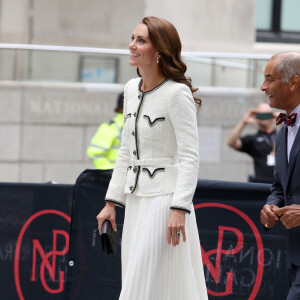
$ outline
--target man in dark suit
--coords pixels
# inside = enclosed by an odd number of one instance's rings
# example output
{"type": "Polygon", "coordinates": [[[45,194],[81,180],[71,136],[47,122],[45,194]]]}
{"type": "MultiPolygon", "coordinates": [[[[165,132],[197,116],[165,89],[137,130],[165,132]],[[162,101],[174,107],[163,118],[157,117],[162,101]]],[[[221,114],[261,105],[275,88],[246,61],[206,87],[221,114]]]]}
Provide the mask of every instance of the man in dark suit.
{"type": "Polygon", "coordinates": [[[286,300],[293,300],[300,299],[300,194],[300,132],[299,128],[300,122],[300,53],[292,52],[286,52],[274,55],[266,65],[264,75],[265,79],[261,87],[270,100],[270,107],[284,110],[287,114],[280,114],[277,119],[277,123],[285,123],[279,131],[276,138],[275,150],[276,162],[274,172],[274,181],[272,185],[270,196],[267,198],[267,202],[261,211],[261,222],[267,228],[274,227],[279,220],[289,232],[289,248],[291,260],[292,276],[292,285],[286,300]]]}

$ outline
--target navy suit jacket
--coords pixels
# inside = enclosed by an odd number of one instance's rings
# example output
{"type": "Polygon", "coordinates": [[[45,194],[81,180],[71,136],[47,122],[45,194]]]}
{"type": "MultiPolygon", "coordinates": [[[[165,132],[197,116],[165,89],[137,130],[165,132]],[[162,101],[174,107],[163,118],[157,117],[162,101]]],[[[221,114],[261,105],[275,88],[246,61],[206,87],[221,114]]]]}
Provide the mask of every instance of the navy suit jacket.
{"type": "MultiPolygon", "coordinates": [[[[274,181],[271,188],[271,194],[267,199],[267,204],[274,204],[280,207],[295,204],[300,204],[300,128],[299,128],[290,153],[289,163],[287,159],[287,126],[284,125],[277,134],[275,148],[276,161],[274,171],[274,181]]],[[[289,229],[289,238],[290,254],[292,263],[297,266],[300,266],[300,226],[289,229]]]]}

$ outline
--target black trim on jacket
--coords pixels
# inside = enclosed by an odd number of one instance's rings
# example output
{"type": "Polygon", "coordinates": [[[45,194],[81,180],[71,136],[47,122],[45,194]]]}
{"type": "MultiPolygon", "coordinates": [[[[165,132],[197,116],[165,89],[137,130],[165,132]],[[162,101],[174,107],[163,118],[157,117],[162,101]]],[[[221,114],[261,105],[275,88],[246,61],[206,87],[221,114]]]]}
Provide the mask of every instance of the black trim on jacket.
{"type": "Polygon", "coordinates": [[[152,174],[148,168],[142,168],[142,171],[147,172],[149,176],[151,179],[155,176],[157,172],[164,171],[165,171],[165,168],[156,168],[155,171],[154,169],[152,174]]]}
{"type": "Polygon", "coordinates": [[[125,208],[125,205],[122,203],[118,201],[111,199],[108,198],[104,200],[107,202],[111,202],[116,204],[124,208],[125,208]]]}
{"type": "Polygon", "coordinates": [[[182,210],[190,214],[191,211],[185,208],[180,207],[176,206],[171,206],[170,209],[175,209],[182,210]]]}
{"type": "Polygon", "coordinates": [[[151,127],[153,127],[156,122],[159,121],[165,121],[165,117],[159,117],[155,119],[152,121],[151,122],[151,118],[147,115],[142,116],[147,119],[150,126],[151,127]]]}

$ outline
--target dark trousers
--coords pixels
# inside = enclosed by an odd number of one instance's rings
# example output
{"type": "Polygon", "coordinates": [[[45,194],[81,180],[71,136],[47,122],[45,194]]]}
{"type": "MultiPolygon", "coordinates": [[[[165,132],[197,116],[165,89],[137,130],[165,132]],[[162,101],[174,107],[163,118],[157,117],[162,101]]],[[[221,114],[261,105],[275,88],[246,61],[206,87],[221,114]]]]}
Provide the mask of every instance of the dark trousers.
{"type": "Polygon", "coordinates": [[[292,284],[289,291],[287,298],[287,300],[300,300],[300,266],[298,266],[292,265],[292,284]]]}

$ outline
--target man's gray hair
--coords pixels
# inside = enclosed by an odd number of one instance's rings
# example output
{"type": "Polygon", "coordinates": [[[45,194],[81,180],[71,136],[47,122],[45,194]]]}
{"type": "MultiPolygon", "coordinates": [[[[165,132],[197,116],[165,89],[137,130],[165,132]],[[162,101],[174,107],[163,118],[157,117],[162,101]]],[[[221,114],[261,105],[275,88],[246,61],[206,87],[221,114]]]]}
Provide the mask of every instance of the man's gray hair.
{"type": "Polygon", "coordinates": [[[281,61],[278,65],[277,70],[277,72],[281,75],[282,79],[282,82],[287,83],[294,75],[298,75],[300,78],[300,54],[298,55],[288,55],[284,58],[281,61]]]}

